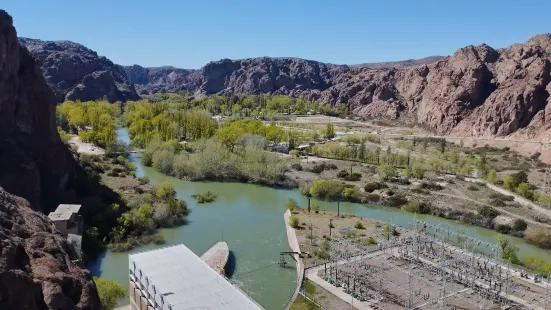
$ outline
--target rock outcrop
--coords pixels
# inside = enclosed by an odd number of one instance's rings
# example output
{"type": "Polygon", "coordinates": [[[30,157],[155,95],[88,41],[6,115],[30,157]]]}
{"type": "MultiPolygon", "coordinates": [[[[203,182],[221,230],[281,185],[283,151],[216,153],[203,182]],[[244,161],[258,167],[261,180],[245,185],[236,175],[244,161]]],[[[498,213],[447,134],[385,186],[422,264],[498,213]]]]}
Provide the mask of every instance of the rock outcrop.
{"type": "Polygon", "coordinates": [[[41,66],[42,72],[48,83],[54,92],[58,102],[66,100],[79,100],[84,101],[97,100],[106,97],[111,102],[133,100],[139,99],[133,84],[120,74],[116,65],[106,58],[80,44],[68,41],[47,41],[25,38],[20,38],[20,43],[27,48],[38,61],[41,66]]]}
{"type": "Polygon", "coordinates": [[[0,10],[0,184],[6,191],[26,199],[39,210],[66,187],[75,174],[76,164],[67,146],[61,141],[56,128],[55,110],[56,104],[55,97],[45,81],[39,68],[26,48],[20,46],[13,26],[11,17],[5,12],[0,10]]]}
{"type": "Polygon", "coordinates": [[[198,70],[193,70],[181,69],[168,66],[164,67],[150,67],[148,68],[137,65],[129,66],[118,66],[119,73],[129,81],[135,84],[136,91],[140,94],[166,93],[174,93],[182,91],[194,92],[198,87],[197,80],[193,79],[194,78],[189,76],[198,70]]]}
{"type": "Polygon", "coordinates": [[[49,219],[37,211],[64,188],[74,177],[78,167],[67,147],[60,139],[56,129],[55,116],[56,100],[33,58],[25,48],[20,46],[10,16],[0,9],[0,309],[20,310],[57,309],[101,309],[96,287],[89,273],[71,262],[79,257],[49,219]],[[7,191],[27,199],[11,196],[7,191]],[[34,211],[27,200],[32,201],[34,211]]]}
{"type": "Polygon", "coordinates": [[[31,209],[27,201],[21,198],[10,195],[0,187],[0,309],[20,310],[57,309],[61,310],[84,309],[101,309],[96,287],[89,272],[80,268],[72,262],[78,258],[73,248],[68,242],[57,230],[51,221],[44,215],[31,209]]]}

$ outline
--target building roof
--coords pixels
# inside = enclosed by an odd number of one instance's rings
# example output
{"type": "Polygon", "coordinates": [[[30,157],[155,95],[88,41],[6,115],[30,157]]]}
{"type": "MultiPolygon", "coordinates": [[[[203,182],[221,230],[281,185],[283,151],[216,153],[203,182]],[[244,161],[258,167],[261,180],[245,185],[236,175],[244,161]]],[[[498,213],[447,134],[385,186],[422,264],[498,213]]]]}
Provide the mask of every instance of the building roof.
{"type": "Polygon", "coordinates": [[[49,214],[48,216],[52,221],[59,220],[69,220],[74,213],[78,213],[81,207],[81,205],[61,204],[60,204],[55,211],[49,214]]]}
{"type": "Polygon", "coordinates": [[[141,278],[140,283],[148,285],[148,292],[156,292],[154,299],[159,304],[170,305],[172,310],[193,309],[240,309],[244,310],[251,309],[257,310],[261,308],[240,290],[211,268],[202,260],[184,245],[177,245],[156,250],[135,254],[129,256],[131,270],[135,267],[134,275],[141,278]]]}

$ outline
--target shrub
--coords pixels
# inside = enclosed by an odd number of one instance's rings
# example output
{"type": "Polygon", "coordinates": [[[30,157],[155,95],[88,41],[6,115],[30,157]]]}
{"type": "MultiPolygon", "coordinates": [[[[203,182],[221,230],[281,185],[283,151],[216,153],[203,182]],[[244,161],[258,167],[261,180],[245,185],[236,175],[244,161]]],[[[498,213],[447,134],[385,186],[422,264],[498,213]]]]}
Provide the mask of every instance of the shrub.
{"type": "Polygon", "coordinates": [[[423,182],[420,184],[420,188],[424,189],[433,190],[442,190],[443,188],[442,186],[434,182],[423,182]]]}
{"type": "Polygon", "coordinates": [[[386,181],[390,180],[392,177],[396,176],[396,170],[393,166],[384,164],[379,167],[379,169],[378,173],[381,178],[382,179],[386,181]]]}
{"type": "Polygon", "coordinates": [[[527,228],[527,222],[522,219],[516,219],[513,223],[512,228],[513,230],[518,231],[525,231],[527,228]]]}
{"type": "Polygon", "coordinates": [[[298,171],[302,171],[303,169],[302,165],[299,163],[293,163],[291,166],[291,168],[298,171]]]}
{"type": "Polygon", "coordinates": [[[385,200],[385,204],[391,207],[399,207],[408,203],[408,202],[406,198],[402,196],[397,195],[395,196],[389,197],[385,200]]]}
{"type": "Polygon", "coordinates": [[[342,183],[332,180],[317,179],[319,180],[314,181],[310,189],[310,194],[315,197],[328,200],[333,200],[341,198],[344,189],[344,185],[342,183]]]}
{"type": "Polygon", "coordinates": [[[477,186],[473,185],[469,185],[467,188],[468,190],[473,191],[479,191],[479,188],[477,186]]]}
{"type": "Polygon", "coordinates": [[[373,182],[375,183],[367,183],[364,187],[365,192],[370,193],[374,192],[373,191],[385,188],[389,188],[388,187],[385,183],[377,182],[373,182]]]}
{"type": "Polygon", "coordinates": [[[109,310],[114,309],[117,305],[118,301],[126,295],[127,288],[114,280],[102,278],[94,277],[93,279],[96,285],[100,299],[101,304],[103,309],[109,310]]]}
{"type": "Polygon", "coordinates": [[[402,207],[402,209],[408,212],[415,213],[419,213],[421,212],[421,208],[420,204],[418,200],[411,200],[406,206],[402,207]]]}
{"type": "Polygon", "coordinates": [[[490,198],[493,199],[505,201],[514,201],[514,196],[504,195],[500,193],[492,193],[491,195],[490,193],[490,198]]]}
{"type": "Polygon", "coordinates": [[[310,170],[310,172],[314,173],[319,174],[324,170],[324,165],[322,164],[318,165],[314,165],[310,170]]]}
{"type": "Polygon", "coordinates": [[[291,155],[295,157],[298,157],[299,153],[299,151],[297,150],[291,150],[290,152],[289,150],[289,155],[291,155]]]}
{"type": "Polygon", "coordinates": [[[201,193],[195,195],[194,197],[198,203],[208,203],[212,202],[217,198],[217,194],[213,192],[209,191],[201,193]]]}
{"type": "Polygon", "coordinates": [[[163,235],[159,234],[156,234],[152,236],[152,240],[154,243],[159,245],[160,244],[164,244],[165,242],[163,235]]]}
{"type": "Polygon", "coordinates": [[[524,234],[524,238],[525,240],[538,246],[539,247],[547,249],[551,248],[551,236],[550,231],[542,227],[531,227],[526,230],[524,234]]]}
{"type": "Polygon", "coordinates": [[[298,206],[295,200],[291,198],[289,198],[285,205],[286,208],[291,212],[293,212],[298,206]]]}
{"type": "Polygon", "coordinates": [[[349,175],[348,171],[344,170],[340,170],[337,174],[337,177],[340,178],[344,178],[348,176],[349,175]]]}
{"type": "Polygon", "coordinates": [[[336,170],[338,169],[337,165],[333,163],[328,163],[330,164],[325,164],[326,169],[325,167],[325,169],[332,170],[336,170]]]}
{"type": "Polygon", "coordinates": [[[530,184],[526,183],[520,183],[517,188],[516,191],[518,194],[526,198],[528,198],[531,194],[532,189],[531,188],[530,184]]]}
{"type": "Polygon", "coordinates": [[[495,226],[495,230],[503,234],[508,234],[511,230],[512,229],[510,225],[503,224],[499,224],[495,226]]]}
{"type": "Polygon", "coordinates": [[[493,208],[488,206],[484,206],[479,210],[479,214],[485,218],[490,219],[492,219],[496,217],[500,214],[500,212],[493,208]]]}
{"type": "Polygon", "coordinates": [[[295,215],[291,215],[290,219],[289,220],[289,225],[293,228],[297,228],[301,227],[299,225],[300,221],[298,217],[295,215]]]}
{"type": "Polygon", "coordinates": [[[148,176],[143,176],[139,178],[138,179],[138,180],[142,185],[147,184],[151,181],[150,180],[148,176]]]}
{"type": "Polygon", "coordinates": [[[380,196],[376,194],[368,194],[365,198],[366,201],[372,203],[376,203],[380,201],[380,196]]]}
{"type": "Polygon", "coordinates": [[[362,175],[359,173],[353,173],[343,178],[347,181],[357,181],[361,180],[362,175]]]}
{"type": "Polygon", "coordinates": [[[154,168],[162,173],[167,174],[172,174],[173,170],[174,158],[174,153],[169,150],[162,150],[154,153],[152,159],[152,165],[154,168]]]}
{"type": "Polygon", "coordinates": [[[372,237],[368,237],[370,238],[365,239],[363,243],[366,246],[372,245],[376,245],[377,243],[377,241],[372,237]]]}
{"type": "Polygon", "coordinates": [[[365,229],[364,225],[359,221],[358,221],[354,224],[354,228],[359,229],[365,229]]]}

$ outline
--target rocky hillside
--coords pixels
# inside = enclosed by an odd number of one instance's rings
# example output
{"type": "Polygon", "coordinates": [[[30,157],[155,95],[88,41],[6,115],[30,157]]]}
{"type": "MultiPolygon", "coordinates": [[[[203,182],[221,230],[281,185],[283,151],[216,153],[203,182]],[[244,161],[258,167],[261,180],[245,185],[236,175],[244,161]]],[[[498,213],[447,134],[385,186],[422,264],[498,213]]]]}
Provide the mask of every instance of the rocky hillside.
{"type": "Polygon", "coordinates": [[[392,68],[401,69],[428,64],[434,63],[444,58],[444,56],[430,56],[419,59],[410,59],[402,61],[383,62],[375,63],[366,63],[351,65],[348,67],[355,69],[360,68],[383,69],[388,69],[392,68]]]}
{"type": "Polygon", "coordinates": [[[55,117],[56,100],[33,58],[25,48],[20,46],[10,16],[0,9],[0,309],[68,309],[101,309],[96,288],[88,272],[79,268],[71,262],[76,256],[73,249],[55,229],[52,223],[42,214],[32,209],[40,209],[65,188],[75,175],[77,166],[66,145],[62,143],[56,130],[55,117]],[[27,198],[34,208],[25,200],[11,195],[6,192],[27,198]]]}
{"type": "MultiPolygon", "coordinates": [[[[373,117],[404,118],[432,128],[441,134],[484,137],[511,136],[522,139],[530,138],[551,140],[551,117],[546,117],[551,108],[547,104],[549,99],[551,35],[537,35],[523,44],[516,44],[497,50],[484,44],[462,48],[449,57],[434,56],[421,59],[398,62],[350,66],[328,64],[296,58],[259,58],[236,60],[225,59],[209,63],[197,71],[169,67],[145,68],[137,65],[111,67],[112,63],[80,45],[68,42],[50,42],[37,48],[23,39],[39,59],[43,59],[42,54],[48,54],[42,68],[50,84],[59,85],[58,89],[67,89],[66,85],[75,85],[73,71],[62,69],[68,62],[61,59],[101,59],[113,69],[108,73],[134,83],[141,94],[187,91],[197,95],[262,94],[283,94],[316,100],[329,105],[345,102],[356,114],[373,117]],[[62,57],[68,52],[72,57],[62,57]]],[[[87,100],[89,96],[84,96],[86,87],[78,84],[75,91],[70,91],[67,96],[71,99],[87,100]]],[[[105,89],[91,87],[99,97],[105,89]]],[[[108,97],[113,98],[113,92],[104,92],[108,97]]],[[[125,99],[133,99],[132,94],[125,99]]]]}
{"type": "Polygon", "coordinates": [[[46,216],[31,209],[29,204],[23,199],[10,195],[0,187],[0,253],[0,309],[20,310],[57,309],[63,310],[82,309],[102,309],[93,280],[88,272],[76,266],[72,261],[78,258],[73,248],[68,242],[57,230],[53,224],[46,216]]]}
{"type": "Polygon", "coordinates": [[[66,100],[77,100],[85,101],[101,99],[105,96],[111,102],[120,101],[135,100],[139,98],[132,83],[120,74],[117,67],[108,59],[87,48],[82,45],[68,41],[45,41],[34,39],[20,38],[20,43],[28,49],[41,65],[42,72],[48,83],[54,92],[58,102],[66,100]]]}
{"type": "Polygon", "coordinates": [[[196,70],[181,69],[168,66],[164,67],[150,67],[148,68],[137,65],[129,66],[123,66],[117,65],[119,73],[129,81],[135,84],[136,89],[139,94],[148,94],[168,92],[173,93],[183,91],[195,91],[198,87],[196,79],[190,78],[190,74],[196,72],[196,70]]]}

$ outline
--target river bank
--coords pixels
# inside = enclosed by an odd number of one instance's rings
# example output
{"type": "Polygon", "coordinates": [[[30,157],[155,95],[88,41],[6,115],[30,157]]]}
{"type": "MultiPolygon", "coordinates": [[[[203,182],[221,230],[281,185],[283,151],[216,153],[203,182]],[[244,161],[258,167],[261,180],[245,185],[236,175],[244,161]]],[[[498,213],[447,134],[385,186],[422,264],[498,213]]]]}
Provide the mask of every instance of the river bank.
{"type": "MultiPolygon", "coordinates": [[[[173,228],[159,230],[167,245],[183,243],[195,253],[199,255],[220,239],[226,240],[234,255],[234,259],[230,259],[229,278],[268,310],[282,309],[290,298],[296,286],[296,270],[293,262],[286,268],[279,267],[279,253],[289,251],[285,225],[280,215],[285,211],[284,204],[291,198],[297,201],[298,205],[304,208],[308,205],[308,199],[297,190],[277,189],[242,183],[198,182],[188,182],[162,174],[149,167],[145,167],[141,164],[139,154],[131,154],[130,159],[136,167],[136,176],[148,176],[151,184],[170,183],[175,187],[177,198],[188,201],[188,207],[191,212],[185,225],[173,228]],[[207,204],[196,204],[193,194],[209,191],[217,193],[218,197],[214,202],[207,204]]],[[[128,281],[128,254],[161,247],[164,245],[148,244],[123,253],[104,252],[99,258],[88,265],[93,275],[114,279],[124,284],[128,281]]],[[[340,202],[340,213],[392,223],[397,226],[411,227],[414,215],[399,209],[345,202],[340,202]]],[[[456,231],[462,231],[468,236],[495,243],[499,234],[490,230],[458,224],[458,223],[426,215],[417,215],[416,218],[456,231]]],[[[519,246],[519,257],[534,256],[549,258],[549,252],[537,248],[518,238],[506,235],[506,239],[519,246]]],[[[313,202],[319,203],[320,211],[337,212],[337,203],[312,199],[313,202]]],[[[120,140],[130,142],[126,130],[122,128],[117,131],[120,140]]]]}

